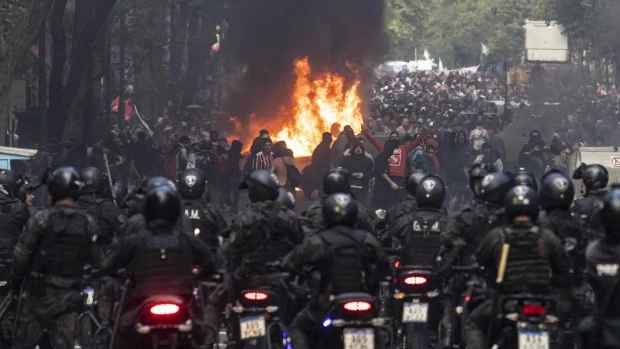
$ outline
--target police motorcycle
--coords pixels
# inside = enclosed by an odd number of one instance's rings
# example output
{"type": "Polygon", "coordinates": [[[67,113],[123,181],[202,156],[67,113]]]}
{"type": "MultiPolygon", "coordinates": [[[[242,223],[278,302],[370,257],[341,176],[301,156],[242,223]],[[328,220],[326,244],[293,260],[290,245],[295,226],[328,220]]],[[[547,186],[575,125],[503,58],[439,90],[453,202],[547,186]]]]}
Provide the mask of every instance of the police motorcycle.
{"type": "Polygon", "coordinates": [[[279,262],[266,263],[267,273],[261,276],[253,276],[250,284],[236,292],[236,296],[233,303],[231,317],[233,342],[238,343],[238,348],[249,349],[282,348],[292,349],[290,338],[287,333],[285,324],[288,324],[298,309],[296,302],[297,297],[294,287],[290,282],[291,274],[281,271],[279,262]]]}

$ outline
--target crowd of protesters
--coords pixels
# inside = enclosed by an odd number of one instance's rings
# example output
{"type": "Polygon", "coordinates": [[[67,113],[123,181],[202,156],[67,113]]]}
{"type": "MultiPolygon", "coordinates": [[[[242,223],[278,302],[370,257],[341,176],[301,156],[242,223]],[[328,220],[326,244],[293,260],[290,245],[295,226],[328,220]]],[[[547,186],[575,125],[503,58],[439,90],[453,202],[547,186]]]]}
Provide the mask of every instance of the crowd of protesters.
{"type": "MultiPolygon", "coordinates": [[[[196,118],[158,118],[150,128],[136,120],[121,125],[113,124],[109,139],[93,145],[83,145],[70,141],[42,150],[24,172],[42,172],[53,156],[55,165],[69,164],[80,167],[95,165],[104,168],[103,152],[108,154],[108,164],[113,179],[127,183],[139,183],[143,177],[164,174],[172,179],[183,169],[191,167],[201,168],[208,174],[212,198],[222,208],[236,213],[239,209],[239,193],[236,187],[243,175],[258,169],[269,169],[287,189],[302,188],[307,199],[315,199],[320,193],[322,175],[335,166],[344,167],[352,173],[351,189],[361,202],[376,208],[387,208],[405,196],[404,179],[414,171],[438,174],[445,180],[453,200],[453,209],[468,196],[466,169],[478,162],[492,163],[498,170],[515,170],[514,166],[524,167],[538,176],[548,168],[567,169],[575,159],[574,152],[583,146],[613,146],[620,142],[620,106],[618,94],[614,88],[601,85],[578,89],[572,95],[567,92],[554,112],[563,114],[549,135],[534,129],[518,156],[518,162],[509,168],[506,161],[506,149],[501,133],[513,118],[513,108],[502,112],[494,101],[503,99],[503,83],[495,74],[474,72],[464,73],[412,72],[404,69],[397,73],[380,77],[377,81],[363,132],[357,134],[347,125],[338,135],[326,132],[314,151],[309,166],[300,169],[285,141],[271,139],[268,130],[262,130],[252,143],[249,154],[242,154],[243,144],[238,140],[228,139],[209,124],[202,123],[196,118]]],[[[513,105],[526,104],[528,99],[528,84],[509,86],[508,97],[513,105]]]]}

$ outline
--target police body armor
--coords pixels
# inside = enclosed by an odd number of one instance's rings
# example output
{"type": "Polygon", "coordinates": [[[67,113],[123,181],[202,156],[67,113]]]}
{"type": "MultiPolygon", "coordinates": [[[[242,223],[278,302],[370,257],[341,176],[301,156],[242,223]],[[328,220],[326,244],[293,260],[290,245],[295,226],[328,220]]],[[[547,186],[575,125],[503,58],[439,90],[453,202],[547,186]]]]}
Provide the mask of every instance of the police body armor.
{"type": "Polygon", "coordinates": [[[50,284],[60,287],[72,287],[84,277],[84,269],[90,258],[91,248],[94,238],[88,234],[91,222],[89,216],[83,211],[71,208],[64,208],[57,210],[49,210],[34,217],[39,220],[38,225],[46,228],[39,241],[39,248],[35,251],[32,272],[40,276],[50,284]],[[74,284],[63,284],[65,282],[74,284]]]}
{"type": "Polygon", "coordinates": [[[604,232],[603,225],[600,218],[600,212],[603,207],[603,202],[600,195],[591,193],[576,201],[574,206],[571,210],[582,223],[586,231],[587,238],[591,241],[602,236],[604,232]]]}
{"type": "Polygon", "coordinates": [[[362,231],[356,230],[349,228],[338,227],[320,232],[319,236],[331,251],[331,259],[324,264],[317,267],[320,272],[322,280],[323,290],[332,295],[336,295],[351,292],[367,292],[369,279],[373,275],[369,275],[367,253],[364,243],[366,233],[362,231]]]}
{"type": "Polygon", "coordinates": [[[441,221],[446,214],[443,210],[425,210],[419,209],[412,213],[410,219],[410,224],[401,236],[403,248],[400,259],[401,266],[410,266],[414,265],[421,266],[435,266],[439,250],[441,246],[440,238],[442,226],[441,221]]]}
{"type": "Polygon", "coordinates": [[[411,220],[409,215],[417,208],[417,204],[416,199],[410,196],[406,196],[401,202],[395,205],[388,209],[387,216],[387,221],[388,233],[392,236],[396,236],[400,232],[406,230],[409,226],[411,220]]]}
{"type": "Polygon", "coordinates": [[[191,226],[191,231],[208,246],[212,251],[216,250],[219,245],[217,233],[213,227],[209,225],[205,213],[205,208],[200,204],[199,200],[188,200],[183,202],[183,211],[185,216],[188,219],[191,226]]]}
{"type": "Polygon", "coordinates": [[[490,206],[490,204],[478,201],[474,201],[473,206],[465,209],[472,212],[473,219],[471,223],[465,230],[464,234],[467,245],[466,245],[461,258],[461,263],[464,265],[468,265],[475,262],[475,255],[478,248],[489,232],[495,228],[503,224],[503,217],[500,209],[490,206]]]}
{"type": "Polygon", "coordinates": [[[508,293],[531,292],[539,292],[544,293],[549,292],[551,281],[551,270],[548,258],[548,252],[538,226],[524,228],[508,227],[502,230],[502,237],[503,243],[509,244],[510,248],[507,260],[505,275],[503,283],[503,292],[508,293]]]}
{"type": "Polygon", "coordinates": [[[134,271],[134,278],[136,287],[135,298],[140,301],[144,298],[164,294],[169,294],[181,296],[188,296],[192,289],[192,272],[193,264],[185,240],[177,229],[169,233],[145,233],[146,227],[139,233],[143,236],[136,252],[137,258],[134,271]]]}
{"type": "Polygon", "coordinates": [[[272,203],[263,207],[261,211],[257,213],[261,216],[256,218],[249,233],[250,239],[247,244],[248,249],[248,253],[244,253],[242,260],[243,270],[246,272],[266,273],[270,271],[265,266],[266,263],[279,261],[290,252],[293,246],[290,240],[290,232],[286,228],[281,226],[282,219],[281,214],[286,213],[278,204],[272,203]]]}
{"type": "Polygon", "coordinates": [[[0,276],[1,280],[7,280],[9,269],[9,265],[12,259],[13,248],[15,246],[24,226],[27,222],[28,216],[26,205],[17,199],[8,199],[0,201],[0,276]]]}
{"type": "Polygon", "coordinates": [[[98,243],[102,245],[111,244],[114,237],[115,229],[104,216],[103,211],[103,204],[108,199],[100,198],[94,195],[84,195],[79,198],[78,205],[81,208],[85,209],[92,217],[95,223],[95,227],[98,238],[98,243]]]}

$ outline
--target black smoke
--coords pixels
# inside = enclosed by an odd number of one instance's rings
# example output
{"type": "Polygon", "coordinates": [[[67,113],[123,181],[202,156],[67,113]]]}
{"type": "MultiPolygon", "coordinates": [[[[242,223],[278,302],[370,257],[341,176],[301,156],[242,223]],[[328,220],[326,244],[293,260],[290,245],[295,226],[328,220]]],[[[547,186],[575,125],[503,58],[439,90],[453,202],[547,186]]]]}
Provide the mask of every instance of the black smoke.
{"type": "Polygon", "coordinates": [[[344,75],[352,82],[352,78],[361,78],[363,83],[370,83],[373,77],[372,70],[382,59],[387,52],[387,38],[384,22],[384,0],[229,0],[226,16],[227,28],[222,45],[222,59],[224,63],[224,108],[227,115],[234,115],[245,121],[249,113],[255,112],[259,117],[268,117],[278,111],[281,106],[287,104],[294,79],[293,62],[296,58],[308,57],[314,74],[329,71],[344,75]]]}

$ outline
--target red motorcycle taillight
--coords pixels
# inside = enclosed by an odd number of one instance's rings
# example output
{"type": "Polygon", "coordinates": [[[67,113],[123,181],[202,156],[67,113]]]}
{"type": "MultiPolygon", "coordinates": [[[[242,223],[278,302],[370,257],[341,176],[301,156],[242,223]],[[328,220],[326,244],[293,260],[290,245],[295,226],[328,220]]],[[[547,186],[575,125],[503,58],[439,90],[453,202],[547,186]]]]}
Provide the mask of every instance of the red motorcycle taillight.
{"type": "Polygon", "coordinates": [[[545,309],[543,305],[537,304],[526,304],[528,305],[523,305],[521,309],[522,314],[526,316],[543,316],[545,312],[545,309]]]}
{"type": "Polygon", "coordinates": [[[156,315],[170,315],[175,314],[179,312],[180,308],[177,304],[170,304],[167,303],[163,304],[159,304],[151,306],[150,311],[151,314],[156,315]]]}
{"type": "Polygon", "coordinates": [[[352,301],[354,302],[349,302],[344,304],[344,309],[351,312],[364,312],[368,311],[372,308],[372,304],[368,302],[362,301],[352,301]]]}
{"type": "Polygon", "coordinates": [[[426,284],[427,280],[427,278],[422,276],[409,276],[404,279],[404,283],[408,285],[421,285],[426,284]]]}
{"type": "Polygon", "coordinates": [[[246,292],[243,296],[246,300],[255,301],[263,301],[267,299],[268,297],[267,293],[257,291],[254,291],[250,292],[246,292]]]}
{"type": "Polygon", "coordinates": [[[400,261],[398,260],[397,259],[394,263],[394,267],[397,268],[401,267],[400,266],[400,261]]]}

